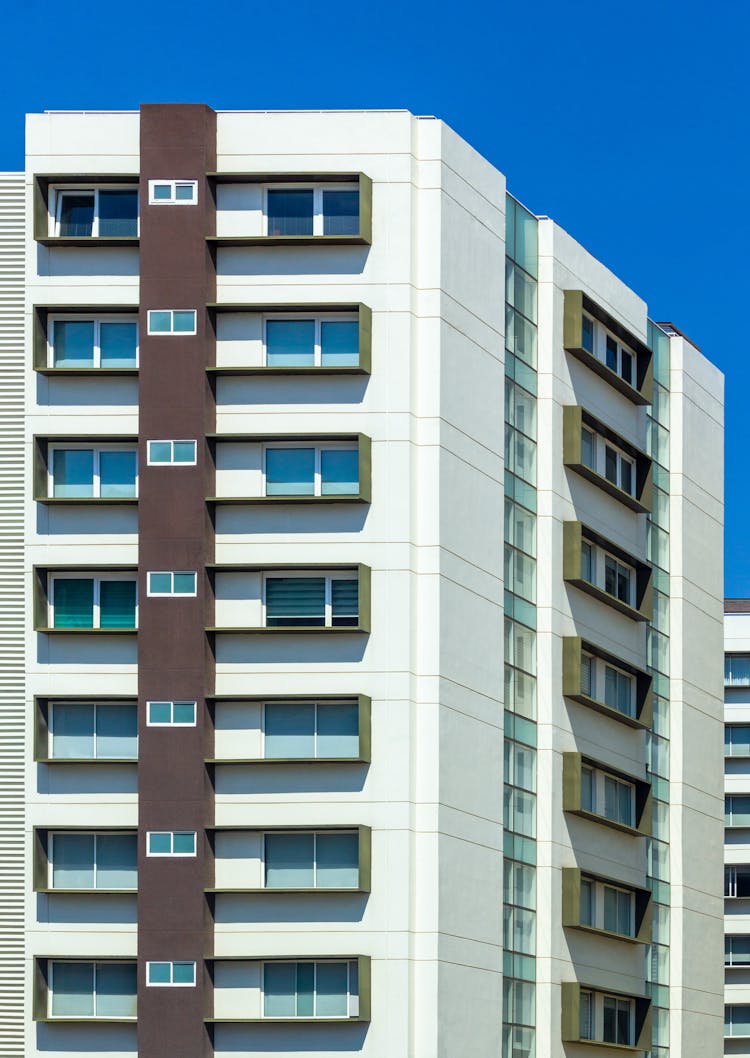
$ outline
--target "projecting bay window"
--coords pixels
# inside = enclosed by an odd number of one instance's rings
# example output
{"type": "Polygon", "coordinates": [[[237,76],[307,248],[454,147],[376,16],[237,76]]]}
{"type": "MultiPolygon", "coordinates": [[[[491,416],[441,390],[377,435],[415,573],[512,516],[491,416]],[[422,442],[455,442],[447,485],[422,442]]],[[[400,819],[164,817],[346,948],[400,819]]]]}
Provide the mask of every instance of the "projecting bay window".
{"type": "Polygon", "coordinates": [[[358,702],[301,702],[266,702],[263,709],[263,757],[268,760],[281,759],[357,759],[360,755],[360,706],[358,702]]]}
{"type": "Polygon", "coordinates": [[[725,936],[725,954],[724,963],[725,967],[750,967],[750,935],[747,934],[743,935],[731,935],[725,936]]]}
{"type": "Polygon", "coordinates": [[[581,434],[582,458],[584,465],[603,476],[612,484],[632,496],[635,488],[635,461],[612,444],[598,437],[594,431],[584,427],[581,434]]]}
{"type": "Polygon", "coordinates": [[[632,387],[635,383],[635,353],[589,316],[584,314],[582,318],[582,345],[584,349],[604,362],[609,369],[618,375],[632,387]]]}
{"type": "Polygon", "coordinates": [[[608,706],[629,717],[635,717],[635,677],[592,655],[583,653],[581,657],[581,689],[583,694],[593,699],[601,700],[608,706]]]}
{"type": "Polygon", "coordinates": [[[629,554],[579,522],[565,522],[563,528],[563,575],[565,580],[636,621],[649,620],[653,609],[652,570],[648,563],[629,554]]]}
{"type": "Polygon", "coordinates": [[[635,826],[635,788],[633,784],[622,780],[601,770],[584,765],[582,769],[581,806],[583,810],[628,827],[635,826]]]}
{"type": "Polygon", "coordinates": [[[137,708],[135,702],[81,702],[52,700],[47,708],[47,729],[42,732],[41,744],[46,737],[50,760],[102,761],[113,760],[137,760],[138,750],[138,735],[137,708]]]}
{"type": "Polygon", "coordinates": [[[360,322],[356,314],[331,313],[312,316],[270,316],[265,319],[265,364],[269,367],[358,367],[360,362],[360,322]]]}
{"type": "Polygon", "coordinates": [[[580,884],[580,921],[582,925],[633,938],[635,918],[634,910],[635,902],[633,892],[589,877],[582,877],[580,884]]]}
{"type": "Polygon", "coordinates": [[[266,962],[263,967],[263,1017],[274,1019],[342,1019],[359,1017],[359,997],[358,964],[356,960],[332,961],[308,962],[266,962]]]}
{"type": "Polygon", "coordinates": [[[630,1047],[634,1045],[634,1001],[623,997],[582,990],[580,994],[580,1039],[593,1042],[599,1042],[630,1047]]]}
{"type": "Polygon", "coordinates": [[[652,809],[650,784],[646,780],[626,775],[574,752],[565,752],[563,756],[563,811],[579,815],[610,827],[630,833],[646,835],[650,833],[652,809]]]}
{"type": "Polygon", "coordinates": [[[111,574],[92,576],[56,573],[49,576],[48,627],[56,629],[77,630],[134,630],[137,626],[137,589],[135,576],[131,574],[111,574]]]}
{"type": "Polygon", "coordinates": [[[345,832],[324,831],[320,832],[278,832],[266,833],[264,839],[264,884],[267,889],[358,889],[360,884],[359,856],[359,833],[355,831],[345,832]]]}
{"type": "Polygon", "coordinates": [[[107,1020],[135,1020],[137,1000],[136,962],[51,960],[48,964],[48,1005],[47,1016],[51,1019],[80,1020],[98,1019],[107,1020]]]}
{"type": "Polygon", "coordinates": [[[139,229],[138,216],[138,190],[132,187],[103,188],[59,188],[54,191],[54,225],[53,236],[63,238],[108,238],[137,237],[139,229]]]}
{"type": "Polygon", "coordinates": [[[122,446],[90,447],[80,444],[50,447],[48,451],[48,486],[47,495],[52,498],[77,499],[112,499],[133,498],[137,496],[137,454],[135,448],[122,446]]]}
{"type": "Polygon", "coordinates": [[[265,449],[265,495],[270,496],[356,496],[359,492],[359,452],[357,444],[329,443],[308,446],[292,444],[267,445],[265,449]]]}
{"type": "Polygon", "coordinates": [[[633,606],[635,575],[633,568],[620,561],[612,555],[588,541],[584,541],[582,547],[582,577],[591,584],[599,587],[628,606],[633,606]]]}
{"type": "Polygon", "coordinates": [[[637,513],[649,513],[653,500],[653,475],[652,462],[648,455],[625,438],[614,432],[608,424],[596,418],[579,405],[566,405],[563,409],[563,459],[564,465],[637,513]]]}
{"type": "Polygon", "coordinates": [[[47,847],[49,859],[47,885],[52,890],[112,890],[135,891],[137,887],[137,838],[136,834],[56,832],[49,835],[47,847]]]}
{"type": "Polygon", "coordinates": [[[360,213],[359,190],[356,184],[342,184],[334,186],[317,185],[310,187],[275,187],[266,189],[266,235],[273,236],[357,236],[360,230],[360,213]]]}
{"type": "Polygon", "coordinates": [[[119,314],[108,316],[51,316],[47,322],[48,348],[48,366],[54,368],[81,369],[106,369],[111,370],[136,368],[138,364],[138,327],[137,318],[119,314]]]}
{"type": "Polygon", "coordinates": [[[632,666],[626,661],[603,650],[598,644],[575,637],[564,637],[563,642],[563,694],[568,698],[631,726],[650,727],[653,711],[652,677],[645,671],[632,666]]]}
{"type": "Polygon", "coordinates": [[[264,581],[265,627],[336,627],[357,626],[359,621],[359,582],[356,576],[343,572],[329,575],[301,574],[288,576],[266,575],[264,581]]]}
{"type": "Polygon", "coordinates": [[[564,290],[564,348],[585,364],[633,403],[645,405],[651,402],[653,386],[652,352],[644,340],[581,290],[564,290]]]}

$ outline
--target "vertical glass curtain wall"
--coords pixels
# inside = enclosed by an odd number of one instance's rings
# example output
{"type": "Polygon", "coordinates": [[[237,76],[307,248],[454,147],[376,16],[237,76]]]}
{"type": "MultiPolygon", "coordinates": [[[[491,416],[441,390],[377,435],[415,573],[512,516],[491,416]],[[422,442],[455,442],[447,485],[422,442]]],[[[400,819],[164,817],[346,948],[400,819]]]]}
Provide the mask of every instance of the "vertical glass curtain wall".
{"type": "Polygon", "coordinates": [[[654,724],[648,736],[647,765],[652,785],[654,809],[653,834],[649,841],[649,884],[653,892],[654,910],[652,942],[647,951],[646,977],[653,1004],[653,1025],[650,1058],[669,1058],[669,958],[670,924],[669,813],[669,706],[670,700],[669,631],[669,494],[669,387],[670,355],[669,338],[657,325],[648,321],[648,343],[653,352],[654,370],[654,394],[648,421],[649,453],[653,459],[654,495],[652,510],[648,517],[648,557],[653,566],[654,600],[653,618],[648,628],[648,654],[654,692],[654,724]]]}
{"type": "Polygon", "coordinates": [[[535,1058],[536,844],[536,457],[537,219],[510,196],[506,196],[506,341],[505,364],[505,522],[504,526],[505,614],[505,677],[504,868],[503,1047],[502,1058],[535,1058]]]}

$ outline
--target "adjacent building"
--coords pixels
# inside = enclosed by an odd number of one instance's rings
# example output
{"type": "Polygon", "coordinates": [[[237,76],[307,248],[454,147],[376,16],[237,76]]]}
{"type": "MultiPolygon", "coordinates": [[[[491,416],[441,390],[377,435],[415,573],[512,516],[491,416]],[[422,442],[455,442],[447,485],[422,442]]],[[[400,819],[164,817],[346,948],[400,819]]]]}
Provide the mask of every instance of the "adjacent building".
{"type": "Polygon", "coordinates": [[[0,180],[0,338],[7,368],[0,392],[0,477],[5,487],[0,603],[4,632],[0,725],[1,1052],[8,1055],[353,1056],[377,1058],[581,1058],[593,1052],[691,1058],[720,1053],[722,1032],[721,896],[722,376],[674,325],[650,321],[646,303],[549,218],[534,216],[506,191],[504,176],[440,121],[403,112],[217,112],[200,105],[143,105],[139,112],[48,113],[29,116],[26,172],[0,180]]]}

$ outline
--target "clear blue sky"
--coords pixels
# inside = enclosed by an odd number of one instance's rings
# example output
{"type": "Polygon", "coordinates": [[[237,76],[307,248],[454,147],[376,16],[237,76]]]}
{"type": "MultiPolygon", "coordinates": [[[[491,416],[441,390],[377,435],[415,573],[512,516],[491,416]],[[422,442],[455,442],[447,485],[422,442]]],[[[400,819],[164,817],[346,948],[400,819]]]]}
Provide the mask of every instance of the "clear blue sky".
{"type": "Polygon", "coordinates": [[[508,176],[509,189],[534,211],[552,216],[647,300],[652,318],[673,320],[727,375],[727,594],[750,596],[750,501],[743,465],[747,440],[750,358],[741,339],[748,300],[748,266],[743,247],[748,237],[747,172],[750,159],[748,51],[750,7],[736,0],[535,0],[470,0],[461,4],[383,0],[347,5],[326,0],[212,0],[133,0],[124,6],[73,0],[65,6],[45,0],[21,0],[3,9],[5,47],[0,122],[0,170],[23,167],[23,113],[48,109],[134,109],[142,102],[200,101],[225,109],[326,108],[405,108],[444,119],[508,176]]]}

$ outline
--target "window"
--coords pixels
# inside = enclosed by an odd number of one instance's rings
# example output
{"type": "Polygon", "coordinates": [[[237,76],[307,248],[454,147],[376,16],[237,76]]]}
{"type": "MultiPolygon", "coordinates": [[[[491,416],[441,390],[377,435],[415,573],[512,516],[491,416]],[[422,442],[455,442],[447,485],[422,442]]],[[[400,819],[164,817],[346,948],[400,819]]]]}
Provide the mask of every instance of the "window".
{"type": "Polygon", "coordinates": [[[136,318],[122,315],[107,317],[55,317],[48,320],[49,348],[49,366],[57,368],[88,368],[109,369],[136,368],[138,364],[138,327],[136,318]]]}
{"type": "Polygon", "coordinates": [[[195,987],[196,982],[196,962],[181,961],[175,962],[149,962],[147,964],[147,986],[195,987]]]}
{"type": "Polygon", "coordinates": [[[580,996],[580,1038],[586,1040],[591,1040],[595,1039],[595,1010],[594,997],[593,993],[586,991],[581,991],[580,996]]]}
{"type": "Polygon", "coordinates": [[[342,185],[333,189],[317,186],[310,188],[268,188],[266,194],[267,234],[271,236],[305,236],[336,235],[355,236],[359,234],[359,191],[354,187],[342,185]]]}
{"type": "Polygon", "coordinates": [[[611,483],[631,496],[635,495],[635,461],[620,449],[600,436],[593,430],[584,426],[581,430],[581,462],[590,469],[604,477],[611,483]]]}
{"type": "Polygon", "coordinates": [[[750,686],[750,656],[746,655],[730,654],[726,654],[725,657],[724,681],[726,686],[750,686]]]}
{"type": "Polygon", "coordinates": [[[357,702],[267,702],[264,707],[264,757],[268,759],[308,759],[355,758],[359,757],[359,710],[357,702]]]}
{"type": "Polygon", "coordinates": [[[330,444],[305,447],[293,445],[265,447],[265,490],[267,496],[309,496],[356,495],[359,490],[359,455],[357,445],[330,444]]]}
{"type": "Polygon", "coordinates": [[[148,726],[196,726],[196,701],[148,701],[147,706],[147,720],[148,726]]]}
{"type": "Polygon", "coordinates": [[[63,448],[57,447],[51,448],[49,453],[48,496],[58,498],[124,498],[137,496],[137,454],[135,448],[89,448],[74,446],[63,448]]]}
{"type": "Polygon", "coordinates": [[[634,895],[631,891],[591,878],[581,878],[580,917],[580,924],[630,937],[634,936],[634,895]]]}
{"type": "Polygon", "coordinates": [[[727,795],[725,798],[725,825],[728,827],[750,827],[750,795],[727,795]]]}
{"type": "Polygon", "coordinates": [[[580,1039],[629,1046],[634,1046],[634,1002],[630,999],[583,990],[580,994],[580,1039]]]}
{"type": "Polygon", "coordinates": [[[147,856],[193,857],[196,855],[196,832],[177,832],[166,831],[162,832],[147,832],[147,856]]]}
{"type": "Polygon", "coordinates": [[[152,571],[147,573],[148,581],[148,597],[197,596],[197,572],[183,571],[152,571]]]}
{"type": "Polygon", "coordinates": [[[595,325],[593,320],[585,315],[582,315],[582,344],[585,349],[593,354],[595,350],[595,325]]]}
{"type": "Polygon", "coordinates": [[[581,344],[584,349],[602,361],[625,381],[632,386],[636,386],[636,360],[635,353],[609,332],[599,323],[584,314],[582,318],[582,329],[581,344]]]}
{"type": "Polygon", "coordinates": [[[750,726],[746,725],[726,725],[724,730],[725,738],[725,755],[730,756],[750,756],[750,726]]]}
{"type": "Polygon", "coordinates": [[[134,237],[138,235],[138,192],[136,188],[119,188],[69,189],[56,191],[54,234],[59,237],[134,237]]]}
{"type": "Polygon", "coordinates": [[[635,788],[633,784],[619,779],[601,770],[585,766],[581,770],[581,807],[585,810],[629,827],[635,827],[635,788]]]}
{"type": "Polygon", "coordinates": [[[358,578],[350,573],[324,575],[265,576],[265,627],[331,627],[356,626],[358,622],[358,578]]]}
{"type": "Polygon", "coordinates": [[[100,577],[90,577],[62,574],[56,574],[51,577],[50,606],[50,626],[59,629],[135,629],[137,625],[137,587],[134,575],[104,575],[100,577]]]}
{"type": "Polygon", "coordinates": [[[196,454],[196,440],[154,440],[148,442],[148,465],[195,465],[197,461],[196,454]]]}
{"type": "Polygon", "coordinates": [[[59,701],[51,703],[50,712],[51,758],[61,760],[69,759],[92,760],[136,760],[138,748],[137,729],[137,708],[135,702],[66,702],[59,701]]]}
{"type": "Polygon", "coordinates": [[[596,657],[583,653],[581,659],[581,693],[593,699],[598,700],[629,717],[635,717],[635,677],[596,657]]]}
{"type": "Polygon", "coordinates": [[[197,331],[197,314],[195,309],[184,310],[180,309],[168,309],[164,310],[148,310],[148,335],[182,334],[187,335],[195,335],[197,331]]]}
{"type": "Polygon", "coordinates": [[[323,832],[317,833],[300,832],[296,833],[269,833],[265,835],[264,848],[265,888],[347,888],[356,889],[359,885],[359,837],[357,832],[323,832]]]}
{"type": "Polygon", "coordinates": [[[724,894],[727,899],[741,899],[750,897],[750,866],[727,866],[725,869],[725,883],[724,894]]]}
{"type": "Polygon", "coordinates": [[[725,1036],[729,1036],[750,1037],[750,1005],[729,1005],[725,1007],[725,1036]]]}
{"type": "Polygon", "coordinates": [[[635,578],[635,570],[585,539],[582,543],[582,565],[581,574],[584,580],[604,590],[608,594],[629,606],[633,606],[635,578]]]}
{"type": "Polygon", "coordinates": [[[136,964],[132,962],[101,962],[59,961],[51,961],[49,975],[49,1013],[52,1018],[135,1018],[137,998],[136,964]]]}
{"type": "Polygon", "coordinates": [[[730,966],[743,967],[750,966],[750,935],[730,936],[725,936],[725,966],[730,966]]]}
{"type": "Polygon", "coordinates": [[[57,890],[135,890],[137,886],[137,838],[136,834],[104,833],[90,834],[61,832],[50,835],[50,887],[57,890]]]}
{"type": "Polygon", "coordinates": [[[358,965],[356,961],[321,962],[268,962],[263,965],[263,1013],[266,1018],[337,1018],[356,1017],[359,1012],[358,989],[358,965]]]}
{"type": "Polygon", "coordinates": [[[158,205],[169,204],[191,205],[197,203],[198,197],[198,185],[196,180],[149,180],[149,203],[158,205]]]}
{"type": "Polygon", "coordinates": [[[291,318],[268,317],[265,322],[265,349],[267,366],[291,367],[356,367],[359,363],[359,323],[357,317],[339,314],[308,318],[295,317],[291,318]]]}

